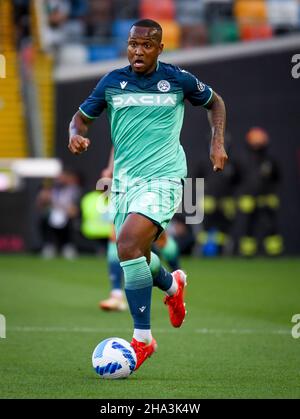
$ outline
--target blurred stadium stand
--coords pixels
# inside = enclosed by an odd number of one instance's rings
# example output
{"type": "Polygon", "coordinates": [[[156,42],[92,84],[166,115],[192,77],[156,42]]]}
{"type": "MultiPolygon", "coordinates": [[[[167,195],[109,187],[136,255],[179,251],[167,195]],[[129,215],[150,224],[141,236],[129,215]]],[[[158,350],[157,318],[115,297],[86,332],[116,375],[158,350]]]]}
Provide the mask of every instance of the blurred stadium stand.
{"type": "MultiPolygon", "coordinates": [[[[299,169],[297,165],[300,146],[298,138],[299,114],[297,110],[300,92],[300,81],[291,77],[292,56],[300,52],[300,0],[126,0],[0,0],[0,53],[6,58],[6,78],[0,78],[0,191],[1,207],[0,238],[2,250],[14,248],[14,243],[24,244],[17,249],[34,248],[36,242],[32,204],[45,170],[37,177],[34,166],[26,175],[15,172],[13,161],[19,158],[58,158],[61,162],[81,171],[85,175],[87,191],[93,189],[101,169],[106,163],[109,152],[109,128],[105,118],[100,118],[91,129],[93,152],[76,159],[68,153],[66,146],[68,124],[77,107],[94,86],[100,76],[113,69],[127,64],[126,45],[128,30],[135,20],[146,17],[156,19],[163,25],[165,50],[161,60],[184,66],[211,85],[223,96],[228,107],[228,129],[237,150],[241,147],[245,132],[253,125],[263,126],[270,133],[274,153],[282,164],[281,203],[292,202],[294,205],[283,205],[280,211],[280,227],[285,239],[286,253],[300,253],[298,213],[300,209],[300,198],[294,194],[299,188],[299,169]],[[22,215],[15,223],[16,214],[6,212],[11,205],[24,208],[22,215]],[[4,238],[13,237],[12,247],[4,238]]],[[[197,154],[207,155],[209,131],[204,112],[199,116],[199,111],[188,106],[182,138],[188,157],[191,176],[197,172],[197,154]],[[199,123],[201,127],[203,141],[199,143],[199,123]]]]}
{"type": "Polygon", "coordinates": [[[14,37],[13,9],[10,1],[0,2],[0,52],[5,56],[6,62],[6,78],[1,80],[0,106],[1,120],[6,122],[0,124],[0,133],[1,137],[0,148],[0,155],[7,157],[24,157],[28,154],[25,127],[25,120],[24,105],[21,94],[21,78],[18,69],[18,59],[17,48],[14,37]]]}
{"type": "MultiPolygon", "coordinates": [[[[32,3],[37,15],[39,36],[41,41],[41,46],[44,51],[52,51],[57,61],[68,63],[72,55],[71,50],[78,61],[84,62],[111,59],[124,55],[126,51],[126,39],[129,28],[135,20],[147,17],[158,21],[162,24],[165,35],[164,43],[167,50],[195,47],[199,45],[262,39],[286,33],[300,31],[300,22],[299,18],[300,2],[296,0],[162,0],[158,1],[148,0],[129,0],[125,2],[117,0],[33,0],[32,3]]],[[[23,7],[27,0],[16,0],[9,3],[14,3],[19,25],[30,20],[26,14],[29,8],[23,7]]],[[[19,31],[19,37],[26,37],[28,33],[24,29],[19,31]]]]}

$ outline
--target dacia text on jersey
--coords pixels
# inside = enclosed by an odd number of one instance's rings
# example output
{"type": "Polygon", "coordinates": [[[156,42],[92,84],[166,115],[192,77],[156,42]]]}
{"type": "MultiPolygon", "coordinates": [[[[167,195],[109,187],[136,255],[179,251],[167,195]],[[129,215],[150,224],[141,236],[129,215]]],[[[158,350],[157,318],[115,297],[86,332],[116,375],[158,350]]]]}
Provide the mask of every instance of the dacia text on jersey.
{"type": "Polygon", "coordinates": [[[158,106],[156,107],[164,106],[175,107],[177,103],[177,98],[176,94],[143,94],[138,93],[134,94],[130,94],[116,95],[112,96],[112,104],[113,108],[127,107],[132,106],[158,106]]]}

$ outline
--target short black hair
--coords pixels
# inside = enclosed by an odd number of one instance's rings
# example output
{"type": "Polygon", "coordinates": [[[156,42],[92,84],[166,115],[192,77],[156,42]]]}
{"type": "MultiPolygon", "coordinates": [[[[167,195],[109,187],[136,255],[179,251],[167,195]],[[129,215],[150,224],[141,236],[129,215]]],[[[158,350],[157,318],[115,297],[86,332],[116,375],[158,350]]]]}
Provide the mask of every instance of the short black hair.
{"type": "Polygon", "coordinates": [[[162,29],[161,25],[157,22],[153,20],[149,19],[141,19],[132,24],[131,28],[134,27],[141,27],[152,28],[157,29],[160,34],[160,41],[162,37],[162,29]]]}

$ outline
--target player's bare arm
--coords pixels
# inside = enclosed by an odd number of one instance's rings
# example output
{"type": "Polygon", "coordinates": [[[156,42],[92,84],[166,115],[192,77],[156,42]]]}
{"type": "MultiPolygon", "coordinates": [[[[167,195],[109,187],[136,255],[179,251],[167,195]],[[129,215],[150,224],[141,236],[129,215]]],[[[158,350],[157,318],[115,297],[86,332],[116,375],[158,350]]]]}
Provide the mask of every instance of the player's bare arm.
{"type": "Polygon", "coordinates": [[[222,98],[214,92],[212,98],[210,102],[206,107],[208,108],[208,118],[211,126],[212,132],[212,137],[210,149],[210,159],[213,165],[213,170],[218,171],[223,170],[228,157],[224,147],[224,138],[226,119],[226,111],[224,102],[222,98]]]}
{"type": "Polygon", "coordinates": [[[74,154],[80,154],[86,150],[90,144],[90,140],[86,137],[88,128],[92,121],[92,119],[88,118],[81,112],[77,111],[73,117],[70,123],[69,128],[69,142],[68,147],[70,151],[74,154]]]}

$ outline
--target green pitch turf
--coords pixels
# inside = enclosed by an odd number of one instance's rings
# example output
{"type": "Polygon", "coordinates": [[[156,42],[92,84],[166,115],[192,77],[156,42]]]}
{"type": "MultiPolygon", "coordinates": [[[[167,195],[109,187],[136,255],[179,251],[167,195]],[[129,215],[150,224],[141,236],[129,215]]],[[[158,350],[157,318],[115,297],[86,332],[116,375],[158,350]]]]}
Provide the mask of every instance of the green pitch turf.
{"type": "Polygon", "coordinates": [[[105,259],[86,257],[71,262],[60,259],[45,261],[35,257],[0,256],[0,311],[6,318],[7,330],[5,339],[0,339],[0,398],[122,398],[300,398],[300,340],[292,337],[292,316],[300,312],[300,260],[294,259],[270,260],[217,260],[183,259],[183,267],[188,273],[188,283],[186,299],[188,312],[186,321],[181,329],[175,329],[170,326],[166,307],[162,304],[162,293],[154,289],[152,308],[152,331],[159,344],[158,352],[127,380],[100,380],[91,367],[91,355],[94,348],[104,338],[116,336],[131,340],[131,321],[129,313],[104,313],[97,308],[98,300],[107,296],[109,291],[105,259]]]}

